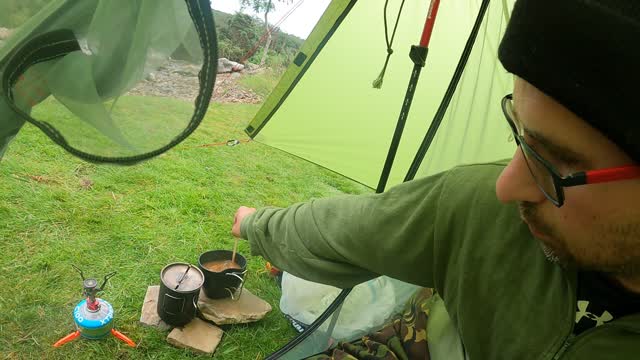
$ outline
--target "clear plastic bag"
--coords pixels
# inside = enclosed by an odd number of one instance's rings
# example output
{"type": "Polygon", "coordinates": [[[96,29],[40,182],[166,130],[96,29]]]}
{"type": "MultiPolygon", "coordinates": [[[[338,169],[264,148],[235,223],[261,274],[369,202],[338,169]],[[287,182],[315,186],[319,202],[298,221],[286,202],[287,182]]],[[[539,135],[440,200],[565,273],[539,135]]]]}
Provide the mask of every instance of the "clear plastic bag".
{"type": "MultiPolygon", "coordinates": [[[[347,341],[357,338],[380,328],[396,315],[400,314],[406,302],[420,287],[382,276],[358,285],[352,291],[344,302],[332,333],[332,338],[338,341],[347,341]]],[[[334,287],[305,280],[285,272],[282,279],[282,295],[280,301],[280,310],[299,322],[311,324],[329,305],[342,290],[334,287]]]]}

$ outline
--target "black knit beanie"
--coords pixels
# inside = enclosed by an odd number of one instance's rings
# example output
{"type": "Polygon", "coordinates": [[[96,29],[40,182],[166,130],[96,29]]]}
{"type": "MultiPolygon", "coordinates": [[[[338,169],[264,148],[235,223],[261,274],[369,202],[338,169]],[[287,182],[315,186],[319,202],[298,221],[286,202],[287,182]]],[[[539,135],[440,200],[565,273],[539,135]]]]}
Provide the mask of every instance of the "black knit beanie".
{"type": "Polygon", "coordinates": [[[640,0],[517,0],[499,50],[499,58],[506,70],[524,79],[562,104],[599,130],[640,163],[640,0]]]}

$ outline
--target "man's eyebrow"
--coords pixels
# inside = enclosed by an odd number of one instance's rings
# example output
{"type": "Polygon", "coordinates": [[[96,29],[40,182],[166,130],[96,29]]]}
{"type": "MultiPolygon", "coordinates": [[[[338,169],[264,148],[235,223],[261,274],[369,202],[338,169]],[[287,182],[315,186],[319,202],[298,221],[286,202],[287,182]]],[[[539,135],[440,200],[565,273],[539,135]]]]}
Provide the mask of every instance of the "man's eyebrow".
{"type": "MultiPolygon", "coordinates": [[[[591,163],[584,156],[566,147],[555,143],[539,132],[527,128],[521,124],[524,133],[525,133],[532,138],[544,148],[551,155],[557,159],[560,160],[569,165],[588,165],[591,163]]],[[[514,121],[519,122],[519,116],[514,106],[512,110],[514,117],[514,121]]]]}
{"type": "Polygon", "coordinates": [[[545,148],[546,152],[547,152],[558,160],[562,161],[568,165],[587,165],[590,163],[584,156],[564,146],[555,143],[539,132],[523,127],[523,132],[535,140],[540,145],[545,148]]]}

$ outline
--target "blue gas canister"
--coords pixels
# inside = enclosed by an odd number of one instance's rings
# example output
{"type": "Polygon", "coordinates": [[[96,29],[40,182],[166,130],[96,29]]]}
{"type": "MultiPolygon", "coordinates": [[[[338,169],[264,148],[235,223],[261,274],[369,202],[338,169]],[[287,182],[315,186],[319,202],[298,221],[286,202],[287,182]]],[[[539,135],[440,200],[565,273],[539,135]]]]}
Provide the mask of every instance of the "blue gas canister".
{"type": "Polygon", "coordinates": [[[111,330],[113,327],[113,307],[106,301],[102,299],[96,298],[97,306],[97,310],[90,310],[86,299],[77,304],[74,310],[73,315],[76,327],[80,332],[83,337],[91,339],[99,339],[110,335],[111,330]]]}

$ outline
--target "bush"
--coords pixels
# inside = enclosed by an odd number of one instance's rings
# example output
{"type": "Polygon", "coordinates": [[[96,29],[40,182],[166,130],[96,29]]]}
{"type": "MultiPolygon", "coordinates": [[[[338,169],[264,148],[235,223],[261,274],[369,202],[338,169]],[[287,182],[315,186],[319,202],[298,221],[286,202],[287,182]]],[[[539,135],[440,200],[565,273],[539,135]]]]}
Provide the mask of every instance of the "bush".
{"type": "MultiPolygon", "coordinates": [[[[253,50],[256,50],[247,60],[254,63],[259,63],[262,56],[264,44],[257,45],[264,33],[264,22],[261,20],[242,13],[237,13],[232,15],[216,12],[217,21],[219,56],[227,58],[233,61],[239,62],[253,50]]],[[[281,32],[278,29],[273,32],[273,40],[271,44],[266,65],[280,67],[286,67],[292,60],[303,40],[291,35],[281,32]]]]}
{"type": "Polygon", "coordinates": [[[240,47],[225,39],[218,40],[218,56],[222,58],[226,58],[232,61],[238,62],[244,57],[245,53],[244,49],[240,47]]]}

